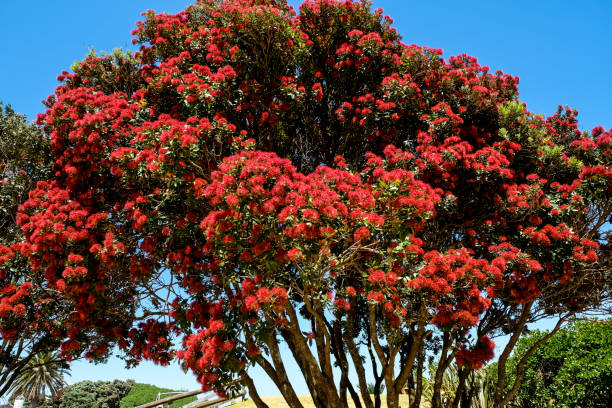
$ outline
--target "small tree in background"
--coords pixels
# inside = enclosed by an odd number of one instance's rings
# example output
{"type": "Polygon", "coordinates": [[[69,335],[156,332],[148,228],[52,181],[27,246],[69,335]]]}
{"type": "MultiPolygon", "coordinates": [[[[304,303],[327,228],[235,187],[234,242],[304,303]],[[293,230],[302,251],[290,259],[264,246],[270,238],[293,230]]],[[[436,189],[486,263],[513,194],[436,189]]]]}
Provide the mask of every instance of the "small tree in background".
{"type": "Polygon", "coordinates": [[[70,386],[65,389],[59,401],[56,401],[58,408],[80,408],[84,407],[101,408],[120,408],[122,399],[129,393],[133,384],[132,380],[125,381],[115,380],[111,382],[103,381],[91,382],[93,381],[81,381],[70,386]]]}
{"type": "MultiPolygon", "coordinates": [[[[453,362],[458,364],[457,387],[447,403],[459,407],[471,375],[493,357],[495,335],[510,335],[499,359],[494,405],[505,406],[518,391],[518,383],[506,388],[507,359],[527,325],[545,317],[557,317],[560,328],[571,316],[610,299],[609,237],[612,136],[602,128],[580,133],[574,110],[562,108],[549,118],[532,114],[518,99],[517,78],[485,67],[466,54],[444,60],[439,50],[404,44],[381,10],[371,11],[369,1],[305,1],[297,14],[282,0],[201,0],[177,15],[147,13],[134,32],[141,50],[135,55],[92,56],[59,77],[61,82],[39,119],[51,141],[55,161],[52,178],[37,185],[20,209],[17,221],[27,240],[5,251],[2,263],[13,262],[15,252],[27,258],[38,283],[64,298],[73,309],[54,332],[66,357],[105,358],[115,343],[131,364],[146,358],[165,365],[177,357],[204,387],[225,395],[245,384],[258,408],[265,408],[250,375],[250,365],[259,365],[276,385],[291,408],[302,408],[286,369],[286,359],[295,359],[317,408],[346,408],[350,397],[358,407],[376,408],[381,398],[368,395],[366,367],[371,367],[376,383],[385,385],[388,408],[398,408],[399,394],[408,382],[415,385],[414,407],[421,401],[423,368],[427,349],[440,361],[433,376],[432,407],[441,407],[444,374],[453,362]],[[280,343],[286,343],[292,355],[280,354],[280,343]]],[[[6,312],[9,317],[23,309],[18,298],[6,312]]]]}

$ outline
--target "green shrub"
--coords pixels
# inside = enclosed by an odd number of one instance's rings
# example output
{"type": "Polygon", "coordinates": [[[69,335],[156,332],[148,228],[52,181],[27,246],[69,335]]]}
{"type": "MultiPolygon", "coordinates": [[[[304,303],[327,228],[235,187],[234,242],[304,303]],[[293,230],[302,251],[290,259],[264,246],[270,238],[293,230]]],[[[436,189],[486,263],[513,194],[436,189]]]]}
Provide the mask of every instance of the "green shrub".
{"type": "MultiPolygon", "coordinates": [[[[601,321],[581,321],[561,330],[537,350],[527,361],[525,368],[525,376],[517,396],[516,405],[525,408],[547,407],[568,408],[572,407],[595,408],[611,406],[612,402],[612,320],[601,321]]],[[[535,331],[520,340],[515,351],[515,355],[523,355],[526,350],[546,333],[539,331],[535,331]]],[[[513,384],[516,362],[516,358],[512,357],[509,365],[511,374],[508,383],[513,384]]]]}
{"type": "Polygon", "coordinates": [[[81,408],[85,407],[98,408],[119,408],[121,404],[121,400],[128,394],[133,384],[133,380],[124,381],[114,380],[113,382],[97,381],[99,382],[83,381],[75,384],[65,389],[59,403],[59,408],[81,408]]]}

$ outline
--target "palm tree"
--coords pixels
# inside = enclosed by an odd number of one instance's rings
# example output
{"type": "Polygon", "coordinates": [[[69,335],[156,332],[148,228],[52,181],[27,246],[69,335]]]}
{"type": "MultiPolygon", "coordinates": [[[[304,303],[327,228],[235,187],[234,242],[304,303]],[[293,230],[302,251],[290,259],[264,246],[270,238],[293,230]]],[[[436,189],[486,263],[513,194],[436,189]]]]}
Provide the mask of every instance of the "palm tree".
{"type": "Polygon", "coordinates": [[[28,362],[27,367],[21,374],[9,391],[12,395],[14,399],[22,394],[29,403],[31,407],[37,407],[44,402],[48,390],[50,395],[54,395],[63,389],[66,384],[64,376],[69,374],[69,367],[66,361],[60,357],[59,353],[55,352],[46,352],[37,354],[28,362]]]}

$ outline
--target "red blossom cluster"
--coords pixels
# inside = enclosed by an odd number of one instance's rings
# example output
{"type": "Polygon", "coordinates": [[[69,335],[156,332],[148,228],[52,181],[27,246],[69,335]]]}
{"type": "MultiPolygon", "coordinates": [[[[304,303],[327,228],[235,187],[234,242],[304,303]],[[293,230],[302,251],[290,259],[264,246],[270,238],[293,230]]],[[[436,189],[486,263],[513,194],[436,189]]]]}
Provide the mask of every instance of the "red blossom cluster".
{"type": "MultiPolygon", "coordinates": [[[[26,308],[20,301],[25,297],[29,296],[33,285],[29,282],[25,282],[18,287],[14,285],[7,285],[2,288],[2,297],[0,300],[0,316],[4,318],[11,314],[18,318],[24,317],[27,312],[26,308]]],[[[10,338],[7,332],[3,333],[3,338],[10,338]]]]}
{"type": "Polygon", "coordinates": [[[472,369],[477,370],[483,367],[485,363],[493,358],[494,354],[495,343],[486,336],[482,336],[473,348],[469,349],[464,346],[458,351],[456,358],[457,364],[461,366],[469,364],[472,369]]]}

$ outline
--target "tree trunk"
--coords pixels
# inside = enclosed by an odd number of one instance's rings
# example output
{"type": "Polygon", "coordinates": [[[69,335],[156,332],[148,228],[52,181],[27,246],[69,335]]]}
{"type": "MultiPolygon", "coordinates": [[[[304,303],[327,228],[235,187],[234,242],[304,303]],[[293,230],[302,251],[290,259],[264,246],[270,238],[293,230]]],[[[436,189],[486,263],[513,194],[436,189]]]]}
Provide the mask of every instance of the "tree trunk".
{"type": "Polygon", "coordinates": [[[457,387],[455,391],[455,395],[452,402],[452,408],[458,408],[460,402],[464,399],[464,395],[466,391],[466,385],[465,387],[467,377],[469,373],[468,367],[463,366],[459,371],[458,382],[457,387]]]}
{"type": "Polygon", "coordinates": [[[241,375],[244,383],[248,389],[250,398],[252,399],[256,407],[257,408],[270,408],[260,397],[252,380],[245,371],[241,375]]]}
{"type": "Polygon", "coordinates": [[[387,408],[399,408],[399,394],[394,384],[394,379],[391,374],[387,380],[386,378],[386,396],[387,408]]]}
{"type": "MultiPolygon", "coordinates": [[[[475,380],[475,376],[476,375],[472,376],[471,386],[468,393],[464,393],[463,397],[461,401],[461,408],[471,408],[472,406],[472,402],[474,398],[477,389],[474,385],[475,380]]],[[[482,384],[479,386],[482,387],[482,384]]]]}
{"type": "Polygon", "coordinates": [[[380,386],[383,380],[382,372],[379,376],[375,355],[372,350],[372,340],[369,329],[367,332],[368,338],[367,346],[370,359],[372,367],[372,373],[375,380],[374,389],[374,408],[381,408],[380,390],[380,386]]]}
{"type": "Polygon", "coordinates": [[[348,385],[348,389],[351,396],[355,404],[355,407],[358,408],[362,408],[361,402],[358,394],[351,383],[349,381],[348,385]]]}
{"type": "Polygon", "coordinates": [[[375,403],[375,408],[381,408],[381,396],[380,398],[381,393],[380,386],[383,380],[383,379],[382,375],[376,378],[376,379],[374,387],[374,392],[375,400],[374,405],[375,403]]]}
{"type": "Polygon", "coordinates": [[[432,408],[443,408],[441,390],[443,379],[444,372],[445,372],[455,355],[455,352],[451,352],[450,354],[447,354],[450,347],[451,340],[449,332],[445,332],[443,336],[443,343],[440,360],[435,374],[434,389],[432,401],[432,408]]]}
{"type": "Polygon", "coordinates": [[[340,324],[337,320],[329,330],[332,335],[332,351],[341,370],[340,391],[340,395],[341,401],[346,408],[348,408],[347,391],[350,393],[355,404],[356,408],[362,408],[362,406],[358,396],[355,391],[349,379],[349,363],[346,354],[344,343],[342,337],[342,329],[340,324]]]}
{"type": "Polygon", "coordinates": [[[422,377],[424,362],[425,357],[423,352],[424,342],[422,343],[419,350],[417,364],[416,383],[416,387],[414,399],[411,404],[409,408],[419,408],[420,406],[422,396],[422,392],[423,376],[422,377]]]}
{"type": "Polygon", "coordinates": [[[329,381],[321,370],[317,361],[308,346],[299,326],[297,314],[291,305],[288,305],[286,309],[290,317],[290,322],[287,328],[281,329],[281,334],[288,344],[294,358],[299,365],[311,395],[314,403],[317,408],[343,408],[334,383],[329,381]]]}
{"type": "Polygon", "coordinates": [[[361,357],[357,348],[349,333],[344,333],[343,337],[347,346],[350,355],[357,374],[359,385],[360,393],[366,408],[374,408],[374,405],[370,396],[367,390],[367,384],[366,380],[365,371],[361,357]]]}
{"type": "Polygon", "coordinates": [[[258,363],[273,381],[283,396],[285,400],[291,408],[303,408],[288,378],[278,347],[277,340],[273,334],[267,342],[271,357],[274,365],[270,364],[266,359],[262,358],[258,363]]]}
{"type": "Polygon", "coordinates": [[[533,302],[529,302],[524,304],[520,315],[515,325],[513,333],[498,360],[497,382],[494,397],[494,406],[497,408],[501,408],[506,404],[502,404],[504,397],[504,391],[506,383],[505,379],[506,369],[506,364],[509,357],[520,336],[523,332],[524,326],[528,318],[533,302]]]}

